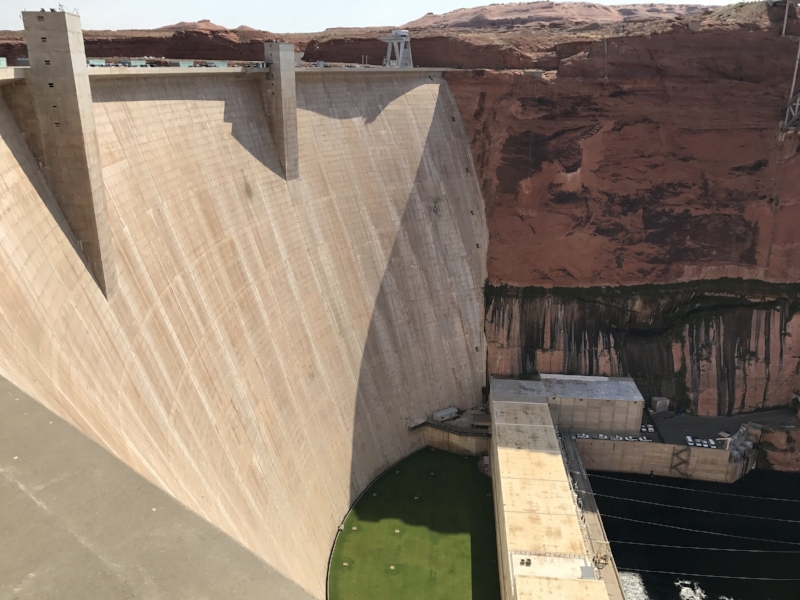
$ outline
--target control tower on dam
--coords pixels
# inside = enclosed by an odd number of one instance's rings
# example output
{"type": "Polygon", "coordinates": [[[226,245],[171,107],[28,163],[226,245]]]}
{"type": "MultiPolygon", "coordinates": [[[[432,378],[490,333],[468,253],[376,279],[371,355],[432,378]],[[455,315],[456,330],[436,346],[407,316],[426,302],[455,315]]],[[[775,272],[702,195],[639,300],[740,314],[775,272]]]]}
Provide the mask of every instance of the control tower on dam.
{"type": "Polygon", "coordinates": [[[267,69],[87,68],[78,16],[63,12],[23,13],[31,67],[0,69],[0,374],[187,507],[215,525],[315,598],[324,598],[327,561],[338,524],[360,492],[386,467],[413,451],[420,442],[407,431],[408,420],[446,406],[466,408],[481,402],[486,350],[482,327],[487,238],[484,207],[460,113],[439,70],[296,69],[284,46],[267,44],[267,69]]]}

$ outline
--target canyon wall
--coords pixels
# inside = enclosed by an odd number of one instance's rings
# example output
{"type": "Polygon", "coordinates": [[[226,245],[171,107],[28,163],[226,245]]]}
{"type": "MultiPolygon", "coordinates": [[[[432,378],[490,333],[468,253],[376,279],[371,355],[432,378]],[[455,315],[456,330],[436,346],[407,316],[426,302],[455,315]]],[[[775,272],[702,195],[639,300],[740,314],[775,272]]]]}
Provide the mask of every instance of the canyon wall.
{"type": "Polygon", "coordinates": [[[741,29],[733,31],[690,32],[608,40],[608,79],[603,42],[572,48],[573,56],[561,60],[556,77],[537,78],[513,72],[459,71],[446,73],[466,124],[486,204],[490,236],[488,267],[490,280],[517,286],[554,286],[631,285],[735,277],[777,282],[800,281],[800,244],[793,225],[800,220],[800,160],[797,137],[778,141],[778,128],[788,96],[797,44],[770,31],[741,29]]]}
{"type": "Polygon", "coordinates": [[[635,376],[645,396],[665,395],[702,414],[728,414],[788,403],[791,391],[800,387],[796,315],[797,289],[782,284],[800,281],[800,159],[796,135],[779,140],[778,129],[787,97],[797,45],[765,29],[738,27],[695,34],[686,29],[669,33],[563,46],[558,70],[538,78],[518,72],[452,71],[447,74],[471,138],[473,154],[486,205],[490,236],[486,324],[489,343],[489,372],[516,376],[535,371],[635,376]]]}
{"type": "Polygon", "coordinates": [[[750,281],[750,300],[744,301],[740,296],[747,287],[737,279],[673,285],[595,288],[516,288],[508,286],[486,286],[486,332],[489,345],[488,372],[521,377],[538,372],[633,376],[647,401],[653,396],[667,396],[677,406],[702,415],[727,415],[789,404],[800,378],[800,285],[768,286],[750,281]]]}
{"type": "Polygon", "coordinates": [[[378,473],[422,444],[407,432],[408,420],[452,404],[464,408],[480,402],[485,376],[482,297],[487,239],[483,205],[463,127],[453,97],[438,73],[393,74],[319,73],[297,75],[297,112],[300,178],[286,182],[269,129],[257,77],[201,73],[174,78],[126,77],[91,81],[93,106],[118,277],[117,292],[107,301],[85,266],[39,167],[36,119],[24,83],[3,86],[0,112],[0,373],[318,598],[324,598],[328,556],[339,524],[352,502],[378,473]]]}

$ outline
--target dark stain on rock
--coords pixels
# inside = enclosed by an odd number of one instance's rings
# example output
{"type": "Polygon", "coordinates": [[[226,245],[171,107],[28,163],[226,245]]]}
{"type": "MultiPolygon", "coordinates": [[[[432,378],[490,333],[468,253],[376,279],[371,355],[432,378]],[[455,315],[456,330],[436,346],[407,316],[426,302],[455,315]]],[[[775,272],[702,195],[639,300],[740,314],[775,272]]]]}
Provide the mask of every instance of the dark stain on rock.
{"type": "Polygon", "coordinates": [[[524,109],[549,108],[556,108],[556,102],[550,98],[542,97],[521,97],[519,100],[520,107],[524,109]]]}
{"type": "Polygon", "coordinates": [[[486,97],[486,93],[487,92],[483,91],[479,93],[478,106],[473,116],[474,116],[475,120],[479,120],[483,116],[485,108],[486,97]]]}
{"type": "Polygon", "coordinates": [[[754,174],[762,170],[769,165],[769,161],[766,159],[762,159],[749,164],[740,166],[732,167],[731,171],[747,174],[754,174]]]}
{"type": "Polygon", "coordinates": [[[579,168],[582,154],[580,146],[568,135],[583,128],[572,128],[558,131],[551,135],[546,135],[533,131],[527,131],[508,137],[501,150],[501,159],[496,171],[498,183],[498,192],[512,194],[516,193],[519,182],[541,171],[543,162],[559,160],[564,168],[575,170],[579,168]]]}
{"type": "Polygon", "coordinates": [[[777,359],[761,350],[777,335],[782,341],[788,334],[787,324],[800,310],[800,284],[775,284],[729,279],[720,279],[679,284],[594,288],[522,288],[487,284],[485,288],[486,330],[489,343],[499,348],[519,344],[519,361],[507,375],[528,376],[538,372],[537,357],[541,351],[557,350],[563,361],[556,369],[563,373],[592,375],[606,372],[610,363],[611,374],[633,376],[644,397],[667,396],[687,408],[697,409],[701,387],[709,379],[700,375],[713,368],[718,415],[736,414],[755,403],[747,401],[747,385],[737,385],[737,374],[747,370],[747,362],[758,359],[766,363],[777,359]],[[763,322],[768,329],[777,312],[780,324],[778,332],[753,330],[753,322],[763,322]],[[688,353],[679,365],[675,363],[672,347],[675,342],[683,343],[688,353]]]}
{"type": "Polygon", "coordinates": [[[603,216],[612,217],[626,216],[637,213],[648,206],[662,206],[666,200],[677,197],[692,187],[688,184],[680,182],[671,182],[644,189],[632,195],[619,195],[608,192],[600,192],[607,198],[603,211],[603,216]]]}
{"type": "MultiPolygon", "coordinates": [[[[626,227],[620,222],[612,222],[605,224],[595,226],[595,234],[615,240],[619,240],[626,231],[626,227]]],[[[619,266],[621,256],[617,256],[617,262],[619,266]]]]}
{"type": "Polygon", "coordinates": [[[582,195],[575,192],[569,192],[563,191],[553,194],[550,200],[554,204],[560,205],[573,204],[581,204],[586,203],[586,199],[582,195]]]}
{"type": "Polygon", "coordinates": [[[758,235],[757,225],[738,214],[693,214],[688,210],[676,211],[645,206],[642,210],[642,222],[646,231],[644,241],[659,247],[663,252],[650,260],[666,264],[710,260],[722,260],[736,262],[741,259],[748,259],[750,265],[755,263],[755,245],[758,235]]]}

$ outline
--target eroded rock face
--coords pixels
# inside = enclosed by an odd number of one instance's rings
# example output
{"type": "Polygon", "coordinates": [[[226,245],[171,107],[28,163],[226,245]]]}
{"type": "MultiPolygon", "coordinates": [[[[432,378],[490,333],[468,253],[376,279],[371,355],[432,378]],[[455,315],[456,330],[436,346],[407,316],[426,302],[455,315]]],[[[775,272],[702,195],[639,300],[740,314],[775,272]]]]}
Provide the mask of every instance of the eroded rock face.
{"type": "Polygon", "coordinates": [[[486,333],[489,344],[488,365],[489,373],[518,376],[542,372],[572,374],[576,373],[634,377],[645,398],[663,395],[699,415],[729,415],[788,404],[797,386],[800,369],[800,285],[779,286],[733,280],[720,280],[677,285],[600,288],[520,288],[486,285],[486,333]]]}
{"type": "Polygon", "coordinates": [[[489,279],[518,286],[630,285],[734,277],[780,282],[796,281],[800,275],[800,244],[793,224],[800,221],[800,166],[797,138],[778,141],[778,126],[786,100],[796,45],[763,30],[686,34],[608,40],[608,79],[602,41],[560,61],[557,77],[536,78],[509,72],[452,72],[447,75],[472,139],[473,154],[487,204],[490,232],[489,279]]]}
{"type": "Polygon", "coordinates": [[[762,436],[758,466],[762,468],[768,468],[780,471],[789,471],[796,472],[800,471],[800,446],[798,442],[800,435],[797,430],[778,430],[774,431],[765,431],[762,436]]]}

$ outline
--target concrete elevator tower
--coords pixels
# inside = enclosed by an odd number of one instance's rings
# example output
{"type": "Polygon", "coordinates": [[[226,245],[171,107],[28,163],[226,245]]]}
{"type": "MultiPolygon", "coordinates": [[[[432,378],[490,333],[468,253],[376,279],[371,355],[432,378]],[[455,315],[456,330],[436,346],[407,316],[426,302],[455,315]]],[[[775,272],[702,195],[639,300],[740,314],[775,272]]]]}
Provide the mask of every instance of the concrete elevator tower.
{"type": "Polygon", "coordinates": [[[290,43],[265,42],[265,61],[269,69],[264,98],[270,128],[277,150],[279,159],[284,170],[286,181],[299,178],[295,66],[294,44],[290,43]]]}
{"type": "Polygon", "coordinates": [[[80,19],[76,14],[60,11],[22,12],[30,65],[28,84],[32,88],[43,151],[40,159],[43,173],[97,283],[107,298],[111,297],[117,284],[114,254],[106,211],[106,195],[102,174],[89,79],[80,19]]]}

